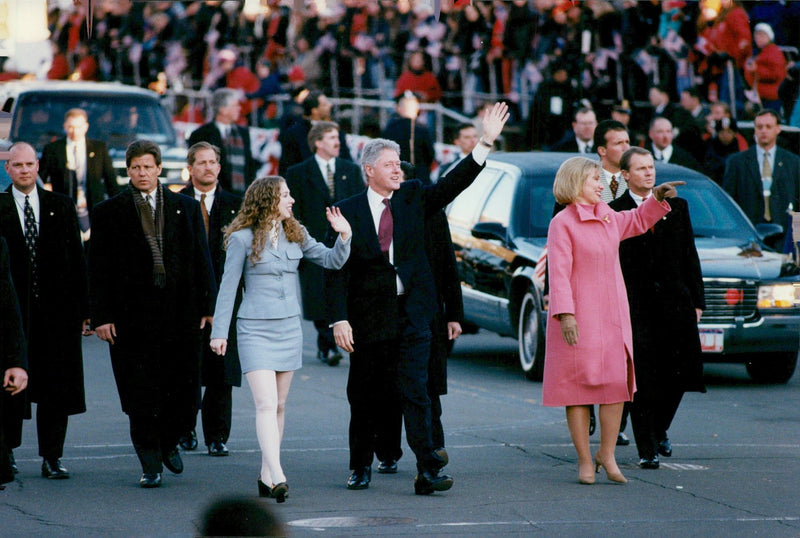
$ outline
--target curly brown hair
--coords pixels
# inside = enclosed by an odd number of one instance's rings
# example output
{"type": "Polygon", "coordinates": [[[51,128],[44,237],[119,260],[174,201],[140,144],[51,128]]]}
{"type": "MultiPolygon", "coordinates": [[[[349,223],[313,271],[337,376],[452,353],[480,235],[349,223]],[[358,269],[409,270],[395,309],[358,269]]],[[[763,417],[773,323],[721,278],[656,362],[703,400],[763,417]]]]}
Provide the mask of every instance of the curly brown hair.
{"type": "MultiPolygon", "coordinates": [[[[253,232],[251,252],[248,258],[253,265],[260,259],[273,223],[280,220],[278,206],[280,199],[281,186],[285,184],[284,178],[280,176],[267,176],[255,180],[246,190],[240,211],[234,219],[225,229],[225,245],[227,249],[229,237],[233,232],[250,227],[253,232]]],[[[304,243],[305,237],[302,226],[293,216],[282,221],[283,228],[288,240],[297,243],[304,243]]]]}

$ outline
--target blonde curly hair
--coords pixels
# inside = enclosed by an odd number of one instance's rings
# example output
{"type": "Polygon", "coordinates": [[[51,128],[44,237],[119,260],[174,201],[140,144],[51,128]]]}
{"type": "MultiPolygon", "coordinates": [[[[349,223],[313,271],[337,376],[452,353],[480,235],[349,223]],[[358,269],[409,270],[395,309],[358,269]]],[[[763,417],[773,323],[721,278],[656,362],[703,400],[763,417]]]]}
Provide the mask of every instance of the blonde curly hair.
{"type": "MultiPolygon", "coordinates": [[[[261,259],[261,255],[272,227],[280,221],[278,206],[280,200],[281,186],[285,184],[284,178],[280,176],[267,176],[255,180],[246,190],[240,211],[233,220],[225,229],[225,247],[227,248],[229,238],[232,233],[241,229],[250,228],[253,232],[253,237],[249,261],[254,264],[261,259]]],[[[306,238],[302,226],[293,216],[282,221],[283,228],[286,236],[290,242],[303,243],[306,238]]]]}

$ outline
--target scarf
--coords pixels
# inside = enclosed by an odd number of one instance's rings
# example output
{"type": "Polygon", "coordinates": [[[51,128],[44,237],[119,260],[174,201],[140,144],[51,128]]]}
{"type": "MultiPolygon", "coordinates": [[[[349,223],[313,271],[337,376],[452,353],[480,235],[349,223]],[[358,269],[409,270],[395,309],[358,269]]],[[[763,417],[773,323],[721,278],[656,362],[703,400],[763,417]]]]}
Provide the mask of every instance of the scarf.
{"type": "Polygon", "coordinates": [[[133,199],[145,237],[150,248],[153,260],[153,274],[155,287],[161,289],[166,286],[166,272],[164,264],[162,250],[164,224],[163,220],[164,211],[163,188],[159,180],[156,191],[156,211],[154,216],[151,206],[136,188],[129,184],[133,194],[133,199]]]}

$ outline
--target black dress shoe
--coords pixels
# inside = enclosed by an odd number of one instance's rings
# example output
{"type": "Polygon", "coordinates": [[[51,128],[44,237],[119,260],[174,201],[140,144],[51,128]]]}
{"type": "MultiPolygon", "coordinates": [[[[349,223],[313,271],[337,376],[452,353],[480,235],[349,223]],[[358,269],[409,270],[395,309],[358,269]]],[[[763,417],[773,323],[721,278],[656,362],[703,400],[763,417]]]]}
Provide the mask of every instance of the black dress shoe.
{"type": "Polygon", "coordinates": [[[44,459],[42,465],[41,472],[43,477],[50,479],[69,479],[69,474],[66,468],[61,464],[60,459],[44,459]]]}
{"type": "Polygon", "coordinates": [[[619,431],[616,443],[617,446],[627,446],[630,444],[630,440],[628,438],[624,433],[620,432],[619,431]]]}
{"type": "Polygon", "coordinates": [[[453,478],[447,475],[438,475],[438,472],[426,470],[426,471],[421,472],[415,477],[414,486],[415,494],[420,495],[426,495],[431,494],[436,491],[445,491],[450,489],[453,484],[453,478]]]}
{"type": "Polygon", "coordinates": [[[317,358],[322,362],[326,364],[328,364],[328,353],[325,351],[318,350],[317,354],[317,358]]]}
{"type": "Polygon", "coordinates": [[[438,468],[440,469],[446,466],[449,462],[449,455],[444,447],[440,447],[433,451],[434,455],[437,460],[437,463],[439,463],[438,468]]]}
{"type": "Polygon", "coordinates": [[[288,485],[286,482],[282,482],[275,485],[271,490],[271,497],[276,499],[276,503],[284,503],[288,495],[288,485]]]}
{"type": "Polygon", "coordinates": [[[179,439],[179,444],[182,449],[188,451],[192,451],[196,449],[198,445],[197,437],[195,430],[193,430],[186,434],[182,435],[179,439]]]}
{"type": "Polygon", "coordinates": [[[8,456],[9,460],[9,466],[12,474],[18,474],[19,470],[14,457],[13,451],[9,450],[8,456]]]}
{"type": "Polygon", "coordinates": [[[259,497],[264,498],[270,498],[272,495],[272,489],[267,485],[263,483],[259,476],[258,481],[258,487],[259,497]]]}
{"type": "Polygon", "coordinates": [[[392,459],[388,459],[390,460],[385,460],[380,462],[377,468],[377,472],[381,474],[396,474],[398,470],[397,461],[392,459]]]}
{"type": "Polygon", "coordinates": [[[641,458],[639,462],[639,466],[643,469],[659,469],[659,460],[657,455],[655,455],[651,458],[641,458]]]}
{"type": "Polygon", "coordinates": [[[212,441],[208,446],[208,455],[218,457],[224,456],[228,456],[229,452],[227,448],[223,442],[219,441],[212,441]]]}
{"type": "Polygon", "coordinates": [[[348,488],[346,489],[357,490],[367,489],[371,480],[371,467],[366,467],[354,470],[348,478],[346,483],[348,488]]]}
{"type": "Polygon", "coordinates": [[[184,468],[181,456],[177,446],[166,452],[162,453],[162,460],[165,467],[172,472],[176,474],[182,473],[184,468]]]}
{"type": "Polygon", "coordinates": [[[162,480],[161,473],[143,473],[140,479],[139,483],[140,487],[145,488],[155,488],[160,487],[162,480]]]}
{"type": "Polygon", "coordinates": [[[333,367],[337,366],[343,357],[341,353],[336,349],[334,349],[329,351],[328,355],[328,359],[327,361],[329,366],[333,367]]]}
{"type": "Polygon", "coordinates": [[[658,453],[663,456],[667,457],[671,457],[672,453],[672,449],[671,444],[668,438],[666,438],[658,443],[657,448],[658,453]]]}

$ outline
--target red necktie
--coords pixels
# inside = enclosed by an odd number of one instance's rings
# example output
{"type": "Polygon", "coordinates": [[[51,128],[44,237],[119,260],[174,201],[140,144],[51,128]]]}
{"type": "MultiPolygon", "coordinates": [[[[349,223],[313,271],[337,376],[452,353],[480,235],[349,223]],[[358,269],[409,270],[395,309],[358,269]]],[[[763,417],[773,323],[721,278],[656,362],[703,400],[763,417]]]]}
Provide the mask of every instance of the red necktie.
{"type": "Polygon", "coordinates": [[[393,219],[388,198],[384,198],[382,202],[385,207],[380,217],[378,232],[378,237],[381,251],[388,255],[393,236],[393,219]]]}
{"type": "Polygon", "coordinates": [[[615,175],[612,175],[611,181],[610,181],[609,185],[612,195],[613,198],[616,198],[616,194],[618,189],[619,183],[616,179],[615,175]]]}

